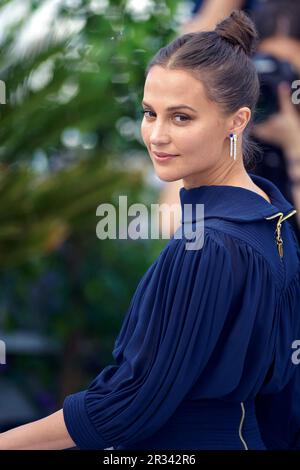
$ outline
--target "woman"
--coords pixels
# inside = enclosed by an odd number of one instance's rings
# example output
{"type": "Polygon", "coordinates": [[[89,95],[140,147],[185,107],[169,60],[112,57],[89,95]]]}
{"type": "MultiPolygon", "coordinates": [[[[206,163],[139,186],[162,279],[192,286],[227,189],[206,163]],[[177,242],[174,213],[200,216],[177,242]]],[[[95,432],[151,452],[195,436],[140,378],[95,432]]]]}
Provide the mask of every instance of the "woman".
{"type": "MultiPolygon", "coordinates": [[[[266,178],[275,184],[285,197],[294,204],[299,213],[290,221],[294,229],[299,244],[300,242],[300,112],[300,107],[292,103],[291,96],[291,83],[286,84],[282,83],[277,90],[279,110],[260,123],[256,123],[253,127],[252,137],[260,150],[260,157],[254,162],[250,161],[253,174],[266,178]]],[[[268,54],[281,61],[285,61],[293,66],[296,74],[300,77],[300,28],[299,24],[300,8],[300,2],[292,0],[273,0],[263,1],[259,0],[251,1],[231,0],[227,2],[220,0],[208,0],[203,2],[197,0],[197,14],[194,20],[184,25],[183,32],[195,31],[216,23],[218,18],[222,18],[226,10],[230,13],[235,3],[251,12],[251,16],[256,26],[260,40],[257,47],[258,52],[268,54]]],[[[182,180],[163,185],[159,200],[167,215],[161,219],[161,232],[167,232],[173,234],[179,223],[180,208],[176,213],[176,223],[168,221],[168,206],[179,203],[179,190],[182,186],[182,180]]],[[[274,64],[270,66],[270,62],[265,61],[259,68],[265,74],[269,72],[269,76],[262,91],[264,95],[264,107],[270,109],[274,95],[268,91],[271,83],[275,84],[279,74],[274,64]],[[264,68],[268,65],[268,70],[264,68]]],[[[299,96],[296,91],[294,96],[299,96]]]]}
{"type": "Polygon", "coordinates": [[[232,449],[300,448],[300,414],[299,410],[300,370],[296,346],[300,336],[300,251],[288,219],[296,213],[274,184],[265,179],[248,174],[244,166],[247,144],[246,134],[259,92],[259,85],[255,69],[250,58],[256,39],[253,23],[243,13],[235,11],[212,31],[181,36],[159,51],[147,67],[143,106],[142,135],[157,174],[164,181],[183,180],[184,184],[180,191],[183,227],[193,228],[204,223],[203,246],[187,250],[185,234],[171,239],[140,281],[126,315],[112,354],[117,364],[105,367],[87,390],[66,397],[62,410],[46,418],[0,435],[0,449],[60,449],[76,445],[83,449],[104,449],[112,446],[116,449],[232,449]],[[204,205],[204,219],[196,220],[199,205],[204,205]]]}

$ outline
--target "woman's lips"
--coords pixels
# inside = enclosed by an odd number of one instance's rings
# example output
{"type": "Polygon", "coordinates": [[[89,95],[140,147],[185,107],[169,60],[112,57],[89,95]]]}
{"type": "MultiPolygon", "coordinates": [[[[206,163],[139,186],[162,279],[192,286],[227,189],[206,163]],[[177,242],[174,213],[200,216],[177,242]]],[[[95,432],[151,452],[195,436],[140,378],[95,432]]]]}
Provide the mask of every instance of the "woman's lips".
{"type": "Polygon", "coordinates": [[[156,160],[160,162],[167,161],[168,161],[178,156],[179,155],[174,155],[165,153],[153,152],[153,154],[156,160]]]}

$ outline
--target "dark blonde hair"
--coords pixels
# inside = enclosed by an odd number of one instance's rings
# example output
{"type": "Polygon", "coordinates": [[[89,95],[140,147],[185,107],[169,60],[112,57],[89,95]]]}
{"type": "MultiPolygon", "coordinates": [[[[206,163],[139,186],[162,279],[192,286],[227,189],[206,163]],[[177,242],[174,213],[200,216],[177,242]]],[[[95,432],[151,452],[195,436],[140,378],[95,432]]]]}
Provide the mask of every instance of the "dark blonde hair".
{"type": "MultiPolygon", "coordinates": [[[[258,38],[255,26],[251,19],[243,11],[235,10],[229,16],[219,23],[213,31],[206,31],[187,33],[176,38],[167,45],[159,50],[147,66],[145,73],[146,78],[152,66],[159,65],[168,69],[175,69],[186,70],[203,83],[208,98],[219,104],[222,111],[225,115],[233,113],[243,106],[249,107],[253,116],[260,91],[259,81],[256,69],[251,57],[255,51],[258,38]]],[[[256,147],[249,140],[249,133],[253,119],[246,127],[243,136],[243,149],[244,161],[246,165],[251,161],[253,152],[256,147]]]]}

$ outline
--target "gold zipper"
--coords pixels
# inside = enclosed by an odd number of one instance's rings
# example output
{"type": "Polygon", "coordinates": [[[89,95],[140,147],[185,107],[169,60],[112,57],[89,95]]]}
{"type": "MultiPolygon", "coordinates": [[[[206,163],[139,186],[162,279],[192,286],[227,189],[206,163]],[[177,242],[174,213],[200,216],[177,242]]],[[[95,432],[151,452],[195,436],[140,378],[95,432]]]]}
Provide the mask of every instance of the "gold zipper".
{"type": "Polygon", "coordinates": [[[297,213],[297,210],[293,210],[293,211],[284,217],[284,214],[281,212],[279,212],[270,217],[266,217],[266,220],[271,220],[277,217],[279,217],[276,227],[275,231],[277,248],[280,258],[283,258],[283,241],[281,235],[281,228],[282,222],[286,220],[290,217],[297,213]]]}
{"type": "Polygon", "coordinates": [[[249,450],[246,442],[242,435],[242,429],[245,417],[245,411],[244,404],[243,402],[239,403],[241,404],[242,414],[240,423],[239,428],[239,435],[240,439],[244,446],[245,451],[246,450],[249,450]]]}

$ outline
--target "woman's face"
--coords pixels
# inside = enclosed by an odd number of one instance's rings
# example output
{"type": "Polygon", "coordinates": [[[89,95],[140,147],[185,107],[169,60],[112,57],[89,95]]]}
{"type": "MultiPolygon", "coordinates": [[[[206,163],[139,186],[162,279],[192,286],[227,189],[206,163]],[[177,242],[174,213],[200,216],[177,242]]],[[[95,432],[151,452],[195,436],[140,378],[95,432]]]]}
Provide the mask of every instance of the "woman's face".
{"type": "Polygon", "coordinates": [[[182,178],[188,185],[197,179],[197,174],[212,174],[215,168],[229,164],[229,123],[223,115],[219,106],[207,98],[202,83],[187,72],[180,70],[169,70],[155,64],[150,70],[145,82],[143,102],[144,115],[141,125],[141,132],[143,140],[147,148],[157,176],[164,181],[174,181],[182,178]],[[163,152],[174,156],[170,158],[157,159],[154,152],[163,152]],[[178,105],[183,105],[191,108],[185,108],[178,105]],[[175,109],[167,109],[172,106],[175,109]]]}

